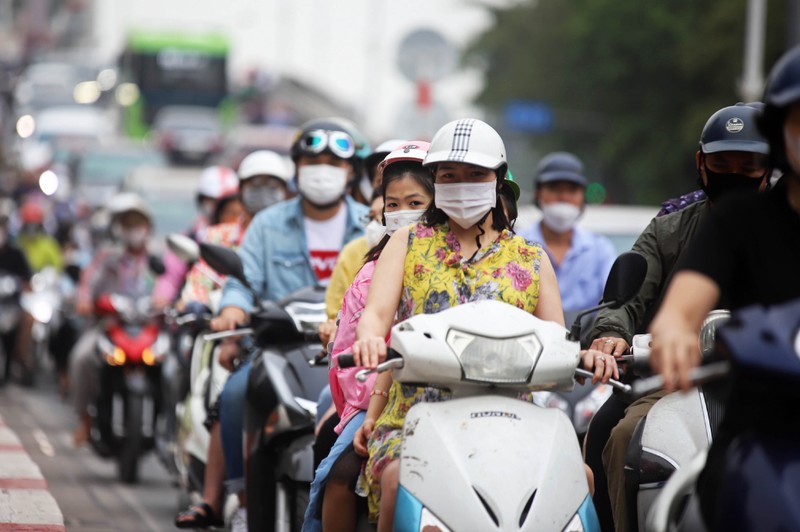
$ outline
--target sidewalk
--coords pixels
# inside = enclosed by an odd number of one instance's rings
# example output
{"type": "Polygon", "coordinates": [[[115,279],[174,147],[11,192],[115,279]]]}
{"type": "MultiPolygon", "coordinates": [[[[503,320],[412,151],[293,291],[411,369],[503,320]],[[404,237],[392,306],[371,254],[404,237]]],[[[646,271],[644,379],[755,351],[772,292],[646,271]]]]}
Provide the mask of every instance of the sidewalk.
{"type": "Polygon", "coordinates": [[[0,532],[65,532],[64,520],[60,508],[48,490],[46,482],[37,464],[31,459],[15,433],[8,427],[0,415],[0,532]]]}

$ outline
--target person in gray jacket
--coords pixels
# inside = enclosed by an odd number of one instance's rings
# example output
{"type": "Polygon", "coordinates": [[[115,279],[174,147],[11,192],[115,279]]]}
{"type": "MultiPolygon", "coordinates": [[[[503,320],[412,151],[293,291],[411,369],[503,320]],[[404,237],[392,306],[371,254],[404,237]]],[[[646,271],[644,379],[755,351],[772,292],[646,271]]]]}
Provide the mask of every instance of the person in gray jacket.
{"type": "MultiPolygon", "coordinates": [[[[618,356],[628,351],[633,335],[645,332],[659,307],[676,265],[691,241],[708,209],[724,194],[739,189],[762,191],[767,187],[771,171],[768,165],[768,143],[756,128],[756,117],[761,106],[760,102],[749,104],[741,103],[718,110],[709,119],[705,125],[695,157],[699,184],[708,198],[691,204],[676,212],[654,218],[634,244],[631,250],[645,256],[648,268],[646,278],[637,296],[619,309],[600,311],[589,336],[592,340],[591,348],[618,356]]],[[[636,424],[664,394],[657,391],[632,403],[623,394],[614,394],[597,413],[590,424],[584,444],[585,459],[596,475],[594,501],[604,530],[613,528],[620,532],[632,529],[626,501],[624,468],[626,452],[636,424]]]]}

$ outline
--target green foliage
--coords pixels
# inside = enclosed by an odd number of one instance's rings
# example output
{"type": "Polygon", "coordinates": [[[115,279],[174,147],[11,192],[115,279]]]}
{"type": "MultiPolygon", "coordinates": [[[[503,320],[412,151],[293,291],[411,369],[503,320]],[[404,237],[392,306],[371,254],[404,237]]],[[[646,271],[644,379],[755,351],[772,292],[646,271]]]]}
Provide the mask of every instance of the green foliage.
{"type": "MultiPolygon", "coordinates": [[[[493,9],[496,23],[472,44],[464,60],[485,68],[486,82],[478,102],[499,114],[510,99],[541,100],[553,106],[555,118],[554,130],[550,134],[530,136],[522,145],[539,154],[556,148],[575,152],[586,161],[590,178],[606,185],[609,201],[655,204],[695,188],[694,155],[702,126],[713,112],[740,100],[737,86],[742,70],[746,0],[652,0],[645,2],[621,0],[536,0],[521,2],[505,9],[493,9]]],[[[785,49],[787,1],[777,0],[768,3],[765,69],[769,68],[785,49]]],[[[514,161],[528,158],[529,154],[509,153],[510,163],[523,186],[531,186],[532,168],[516,168],[514,161]]]]}

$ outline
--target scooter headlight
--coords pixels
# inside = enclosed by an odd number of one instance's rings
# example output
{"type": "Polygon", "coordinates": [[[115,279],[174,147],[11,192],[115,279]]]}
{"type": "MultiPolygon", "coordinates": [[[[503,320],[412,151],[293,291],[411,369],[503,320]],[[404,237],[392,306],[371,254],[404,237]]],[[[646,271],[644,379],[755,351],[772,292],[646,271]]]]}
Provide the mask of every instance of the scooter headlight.
{"type": "Polygon", "coordinates": [[[296,327],[299,332],[310,333],[316,332],[321,324],[326,321],[325,304],[320,303],[293,302],[286,305],[285,309],[294,322],[296,327]]]}
{"type": "Polygon", "coordinates": [[[142,356],[142,361],[147,365],[151,366],[162,362],[170,347],[170,340],[169,335],[163,331],[159,333],[159,334],[155,342],[148,348],[144,349],[142,356]]]}
{"type": "Polygon", "coordinates": [[[529,381],[537,358],[542,349],[542,345],[534,334],[519,337],[499,339],[482,337],[452,329],[448,333],[446,339],[447,343],[459,358],[466,380],[494,383],[513,384],[523,384],[529,381]]]}
{"type": "Polygon", "coordinates": [[[31,303],[28,310],[33,317],[37,322],[46,324],[49,323],[53,316],[53,307],[49,302],[39,298],[35,298],[31,303]]]}

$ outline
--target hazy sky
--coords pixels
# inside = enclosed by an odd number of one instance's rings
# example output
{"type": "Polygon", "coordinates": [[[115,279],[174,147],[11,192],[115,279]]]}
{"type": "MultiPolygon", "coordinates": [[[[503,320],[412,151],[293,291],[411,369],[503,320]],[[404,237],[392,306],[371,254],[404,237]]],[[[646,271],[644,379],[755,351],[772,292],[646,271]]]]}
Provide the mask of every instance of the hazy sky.
{"type": "MultiPolygon", "coordinates": [[[[150,27],[195,30],[220,30],[228,35],[232,46],[230,65],[232,75],[239,76],[250,67],[260,67],[280,73],[286,73],[322,87],[327,93],[359,110],[362,125],[371,137],[378,139],[394,136],[398,113],[408,112],[416,95],[415,86],[404,78],[396,66],[398,44],[411,31],[421,28],[435,29],[460,49],[490,23],[492,19],[483,8],[464,0],[341,0],[333,1],[311,0],[96,0],[97,40],[104,50],[119,51],[128,29],[150,27]]],[[[457,72],[433,85],[434,100],[443,103],[452,118],[478,113],[469,102],[480,87],[480,77],[474,72],[457,72]]]]}

